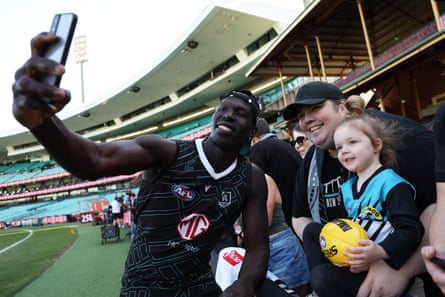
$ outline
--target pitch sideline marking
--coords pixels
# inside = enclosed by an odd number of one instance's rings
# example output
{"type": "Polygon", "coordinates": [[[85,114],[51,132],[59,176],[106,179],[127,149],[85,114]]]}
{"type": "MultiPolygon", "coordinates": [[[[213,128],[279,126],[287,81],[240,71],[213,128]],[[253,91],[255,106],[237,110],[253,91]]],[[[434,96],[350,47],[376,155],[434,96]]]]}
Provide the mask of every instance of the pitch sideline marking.
{"type": "Polygon", "coordinates": [[[0,254],[7,251],[12,248],[22,243],[31,237],[34,231],[27,229],[24,230],[28,231],[28,235],[24,238],[4,248],[0,250],[0,254]]]}

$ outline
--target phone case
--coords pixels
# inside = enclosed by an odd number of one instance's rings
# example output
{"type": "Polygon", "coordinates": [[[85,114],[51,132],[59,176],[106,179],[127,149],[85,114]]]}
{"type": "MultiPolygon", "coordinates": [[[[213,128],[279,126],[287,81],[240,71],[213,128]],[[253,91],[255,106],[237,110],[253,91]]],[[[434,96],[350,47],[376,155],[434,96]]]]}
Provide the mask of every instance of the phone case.
{"type": "MultiPolygon", "coordinates": [[[[44,56],[49,59],[53,60],[61,64],[65,65],[71,44],[74,34],[75,29],[77,22],[77,15],[73,13],[61,13],[54,16],[50,29],[50,32],[53,33],[59,37],[58,42],[50,46],[46,51],[44,56]]],[[[43,77],[42,81],[49,85],[58,86],[60,85],[61,77],[59,76],[48,75],[43,77]]]]}
{"type": "Polygon", "coordinates": [[[435,264],[439,266],[443,269],[445,269],[445,259],[442,259],[440,258],[435,257],[430,260],[435,264]]]}

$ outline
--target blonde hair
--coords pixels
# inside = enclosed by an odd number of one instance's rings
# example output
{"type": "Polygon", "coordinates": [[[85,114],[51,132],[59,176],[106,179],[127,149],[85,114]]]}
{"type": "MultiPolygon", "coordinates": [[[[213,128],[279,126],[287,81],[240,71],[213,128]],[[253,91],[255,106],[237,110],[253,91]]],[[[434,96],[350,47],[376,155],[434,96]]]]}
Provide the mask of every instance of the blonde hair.
{"type": "Polygon", "coordinates": [[[382,142],[382,147],[380,153],[380,161],[383,165],[397,169],[397,156],[396,151],[398,147],[402,145],[403,132],[396,121],[383,121],[364,113],[366,103],[364,99],[357,95],[350,95],[345,102],[345,106],[348,112],[345,119],[337,126],[351,126],[359,130],[367,136],[373,145],[376,145],[377,138],[380,138],[382,142]]]}

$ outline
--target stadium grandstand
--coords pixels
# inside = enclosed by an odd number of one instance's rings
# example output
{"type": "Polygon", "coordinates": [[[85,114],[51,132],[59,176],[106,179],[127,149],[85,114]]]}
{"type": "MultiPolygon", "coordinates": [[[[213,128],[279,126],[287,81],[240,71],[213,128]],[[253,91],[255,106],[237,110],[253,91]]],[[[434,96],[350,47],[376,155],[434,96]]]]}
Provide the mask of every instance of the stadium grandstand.
{"type": "Polygon", "coordinates": [[[445,1],[439,0],[423,1],[419,0],[407,1],[400,0],[388,1],[373,0],[343,1],[314,0],[306,2],[305,10],[298,15],[292,23],[273,43],[266,52],[246,74],[250,77],[269,77],[279,73],[283,76],[327,80],[334,77],[334,82],[346,95],[359,94],[367,94],[368,106],[407,117],[429,126],[432,118],[441,102],[445,99],[445,86],[444,82],[445,72],[445,1]]]}
{"type": "MultiPolygon", "coordinates": [[[[141,134],[154,133],[170,139],[192,139],[209,135],[211,117],[223,94],[232,89],[249,89],[260,98],[264,112],[271,112],[270,116],[276,115],[284,106],[283,91],[287,93],[287,97],[293,97],[296,88],[301,79],[281,77],[255,78],[246,76],[246,72],[265,52],[267,48],[287,27],[288,23],[277,17],[282,12],[281,8],[268,5],[262,9],[250,7],[250,11],[265,11],[260,14],[249,13],[249,6],[234,8],[220,6],[218,1],[214,1],[215,5],[206,7],[201,19],[197,19],[189,34],[185,36],[167,56],[142,77],[110,98],[106,98],[99,104],[81,110],[63,120],[73,130],[95,141],[102,142],[133,138],[141,134]]],[[[93,181],[80,180],[57,165],[28,131],[0,137],[0,215],[0,227],[58,223],[76,220],[83,222],[94,222],[98,212],[103,212],[117,195],[124,195],[130,191],[137,192],[134,181],[139,175],[109,177],[93,181]]]]}
{"type": "MultiPolygon", "coordinates": [[[[436,109],[445,98],[445,29],[445,1],[400,0],[386,1],[375,0],[355,1],[307,0],[302,11],[295,11],[291,20],[285,22],[278,17],[285,12],[270,5],[255,3],[255,7],[227,7],[216,1],[205,9],[189,31],[161,61],[138,80],[122,89],[117,94],[64,119],[65,123],[73,130],[95,141],[101,142],[133,138],[141,134],[155,133],[168,138],[192,139],[209,135],[211,117],[223,94],[232,89],[250,89],[262,102],[261,114],[277,129],[288,129],[279,112],[293,99],[298,86],[309,80],[329,80],[341,88],[345,94],[365,94],[369,107],[401,115],[429,126],[436,109]]],[[[81,214],[106,200],[110,201],[120,193],[136,189],[132,181],[138,176],[122,176],[91,181],[78,180],[55,164],[28,131],[0,137],[0,219],[0,220],[33,223],[37,217],[48,222],[56,221],[56,213],[51,211],[67,201],[73,202],[73,209],[66,206],[59,213],[69,218],[68,209],[81,214]]]]}

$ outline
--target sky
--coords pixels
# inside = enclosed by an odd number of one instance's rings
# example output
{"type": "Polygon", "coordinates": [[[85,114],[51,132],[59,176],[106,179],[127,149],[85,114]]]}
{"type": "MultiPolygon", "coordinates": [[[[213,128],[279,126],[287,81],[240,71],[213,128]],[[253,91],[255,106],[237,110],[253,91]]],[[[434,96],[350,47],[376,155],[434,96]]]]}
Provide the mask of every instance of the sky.
{"type": "Polygon", "coordinates": [[[0,137],[26,130],[15,121],[12,115],[12,94],[11,87],[14,80],[14,73],[30,56],[30,39],[41,32],[48,31],[53,17],[56,13],[71,12],[78,14],[78,21],[75,36],[85,35],[87,41],[88,61],[83,64],[83,84],[85,97],[82,103],[81,65],[75,62],[73,44],[66,65],[66,74],[62,77],[61,87],[71,90],[73,100],[59,115],[62,119],[77,113],[114,95],[131,84],[156,65],[159,60],[166,56],[192,27],[192,23],[208,8],[217,3],[235,7],[246,3],[258,8],[257,3],[278,5],[285,8],[280,16],[284,22],[289,23],[299,9],[301,0],[191,0],[187,1],[177,0],[148,1],[144,0],[20,0],[8,1],[2,0],[0,4],[0,31],[2,42],[2,49],[0,69],[0,137]]]}

